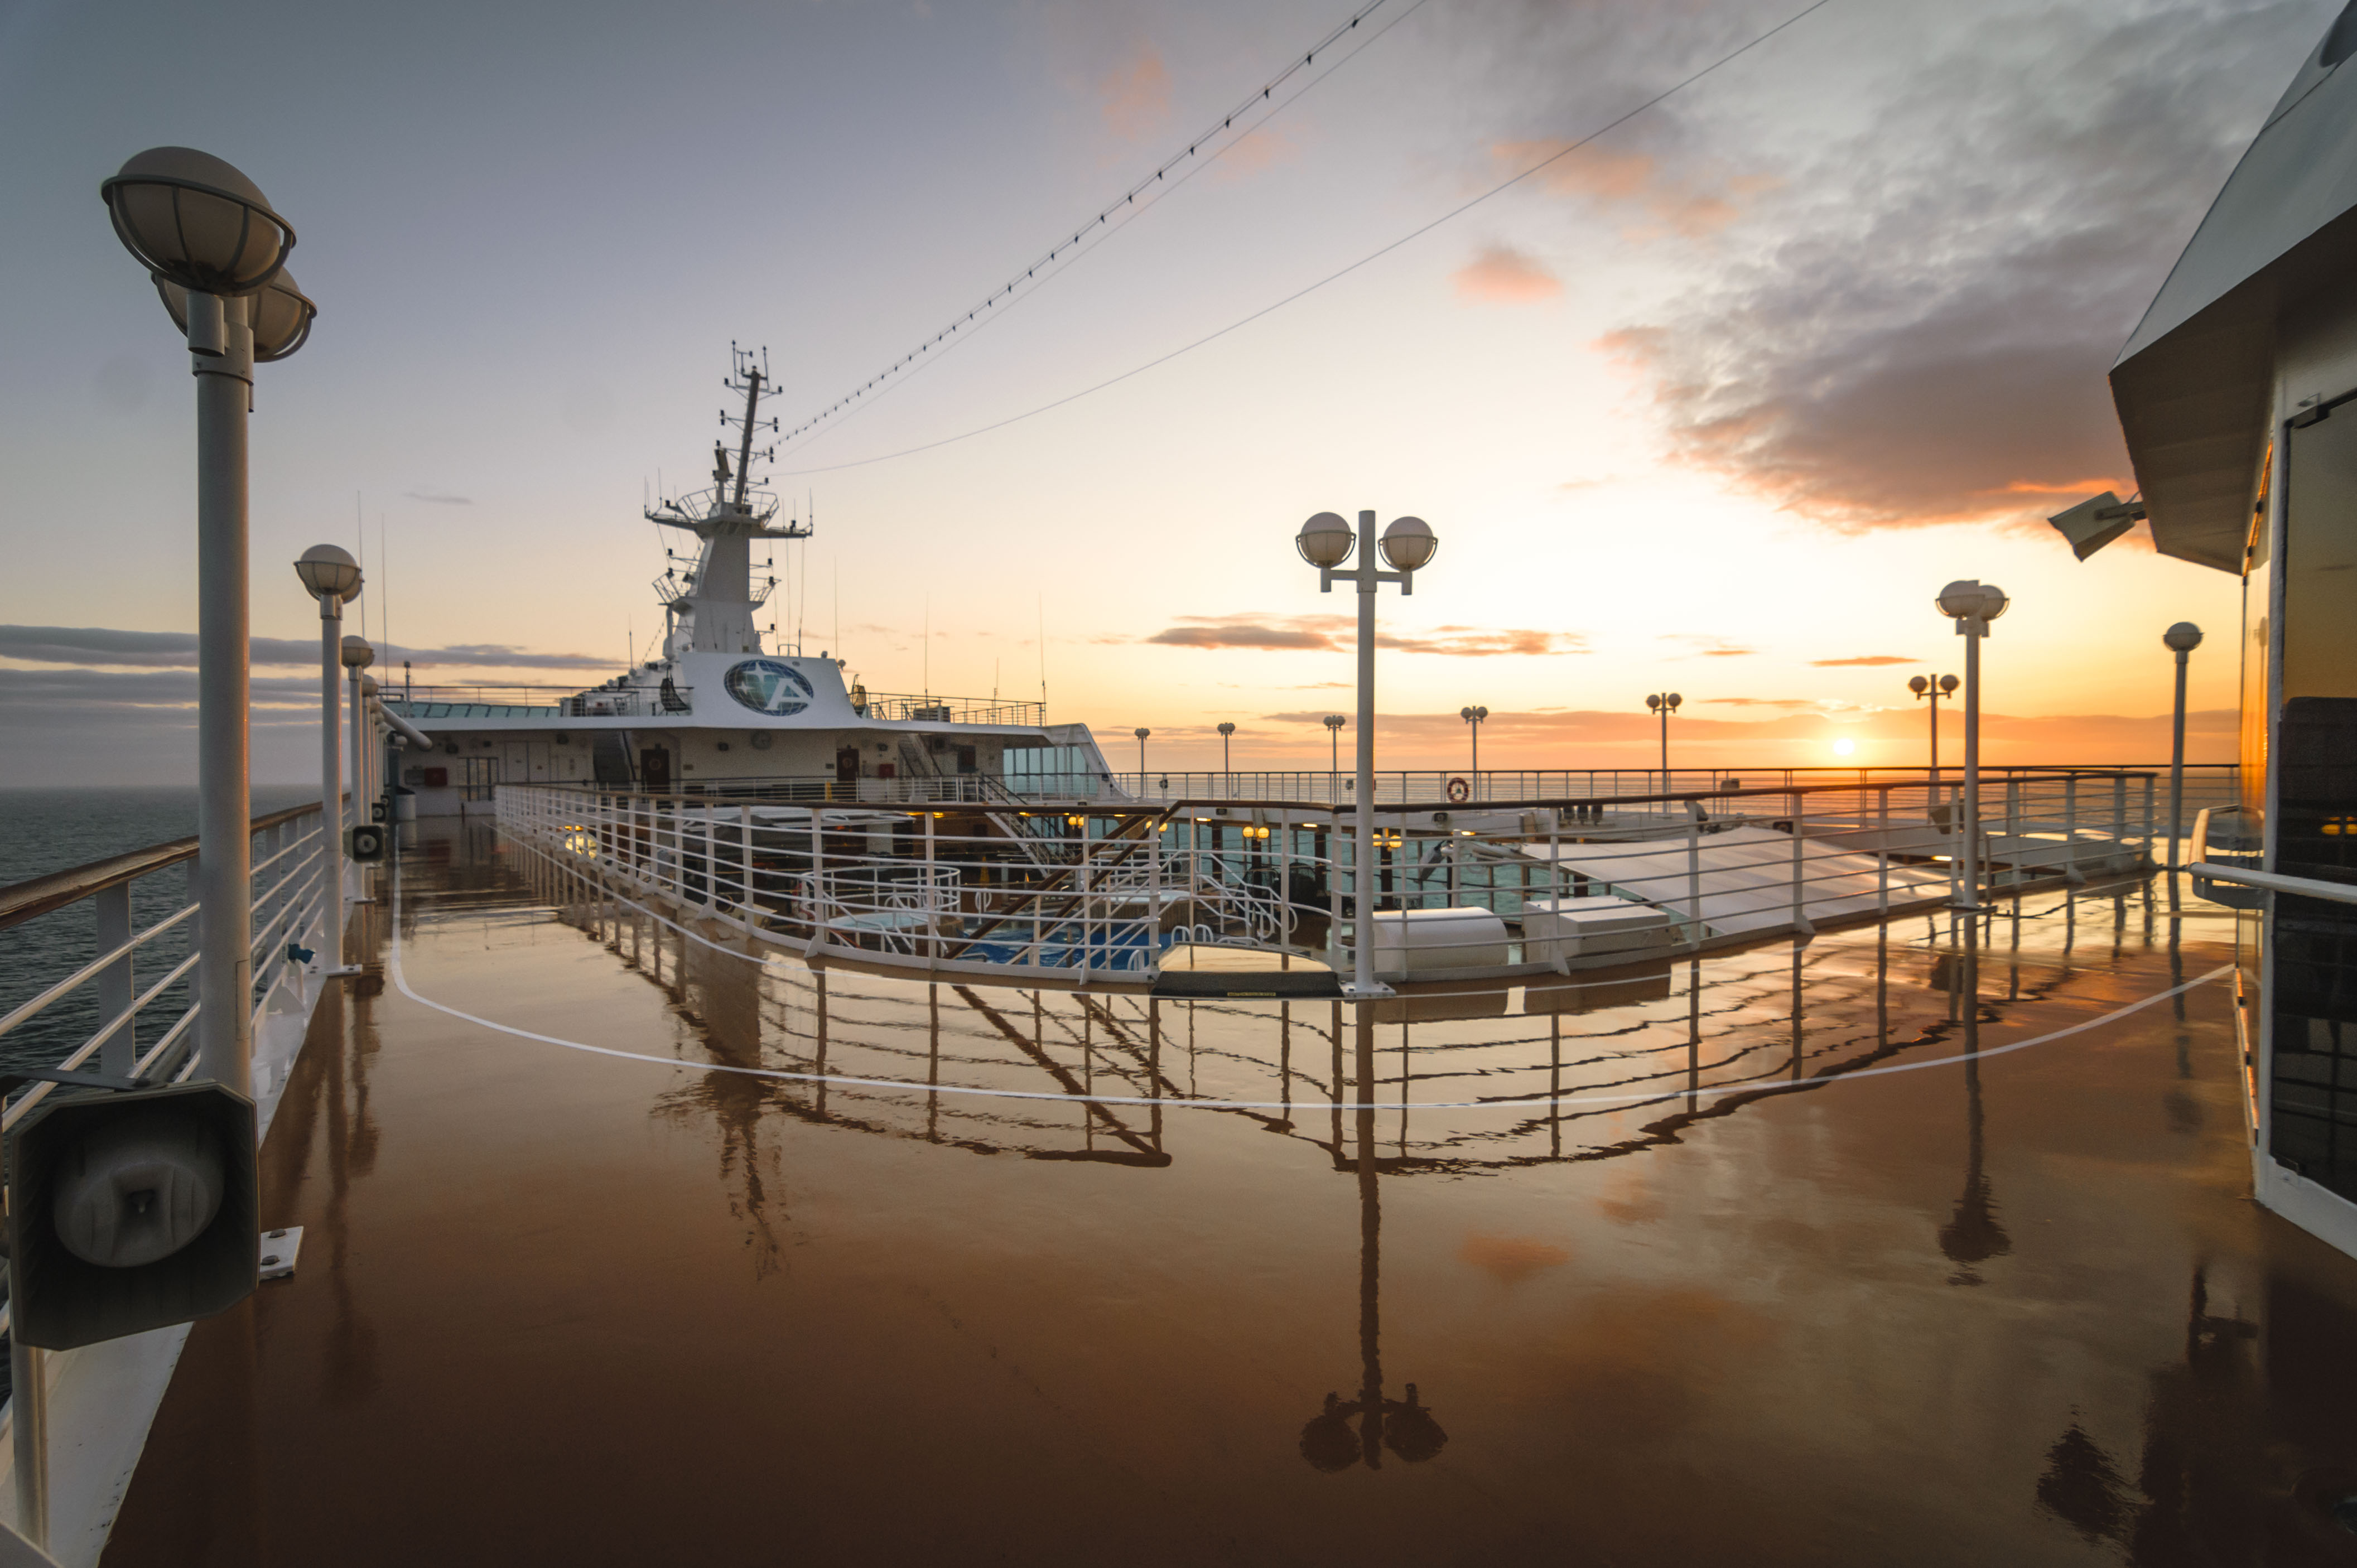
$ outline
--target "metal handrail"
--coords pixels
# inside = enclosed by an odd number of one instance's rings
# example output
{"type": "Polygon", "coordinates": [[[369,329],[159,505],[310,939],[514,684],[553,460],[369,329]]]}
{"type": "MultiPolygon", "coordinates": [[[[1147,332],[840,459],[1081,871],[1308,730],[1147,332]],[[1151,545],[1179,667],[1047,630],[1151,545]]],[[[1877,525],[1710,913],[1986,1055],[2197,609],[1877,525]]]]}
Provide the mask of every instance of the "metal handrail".
{"type": "MultiPolygon", "coordinates": [[[[0,888],[0,930],[166,868],[196,859],[199,839],[191,835],[0,888]]],[[[250,832],[258,833],[322,809],[317,800],[252,819],[250,832]]]]}
{"type": "Polygon", "coordinates": [[[2343,903],[2357,903],[2357,886],[2221,865],[2197,862],[2185,865],[2182,870],[2197,877],[2241,885],[2267,891],[2343,903]]]}

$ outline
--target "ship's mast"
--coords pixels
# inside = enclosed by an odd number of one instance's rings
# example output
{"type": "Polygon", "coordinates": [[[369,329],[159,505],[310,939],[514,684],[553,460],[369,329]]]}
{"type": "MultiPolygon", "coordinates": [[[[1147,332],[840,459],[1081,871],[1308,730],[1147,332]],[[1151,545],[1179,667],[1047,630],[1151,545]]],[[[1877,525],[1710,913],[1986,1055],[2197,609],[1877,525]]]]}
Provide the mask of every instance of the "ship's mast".
{"type": "Polygon", "coordinates": [[[813,532],[807,521],[773,522],[780,506],[774,497],[755,488],[750,472],[752,462],[771,456],[774,447],[756,452],[753,437],[763,430],[776,432],[779,421],[759,416],[759,404],[770,381],[765,355],[732,345],[732,372],[723,386],[745,395],[741,413],[723,408],[721,424],[739,425],[740,435],[733,468],[726,445],[716,442],[712,489],[693,496],[664,499],[644,511],[651,521],[695,532],[702,543],[695,568],[683,592],[672,587],[669,573],[656,584],[669,611],[684,625],[668,639],[667,656],[688,652],[762,652],[752,615],[775,582],[755,593],[748,550],[752,540],[804,539],[813,532]]]}

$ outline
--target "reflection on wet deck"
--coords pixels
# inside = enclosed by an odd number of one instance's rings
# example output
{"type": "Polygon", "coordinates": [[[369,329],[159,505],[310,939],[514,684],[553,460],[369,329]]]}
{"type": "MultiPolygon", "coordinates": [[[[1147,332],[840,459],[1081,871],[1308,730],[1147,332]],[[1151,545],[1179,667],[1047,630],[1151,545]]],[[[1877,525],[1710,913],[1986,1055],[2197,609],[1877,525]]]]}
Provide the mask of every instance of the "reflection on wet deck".
{"type": "Polygon", "coordinates": [[[2086,1021],[2213,971],[2232,956],[2224,917],[2170,914],[2142,884],[2050,897],[1964,930],[1943,917],[1549,984],[1419,991],[1357,1017],[1342,1004],[941,985],[731,950],[716,934],[540,907],[481,835],[413,847],[401,900],[404,978],[422,998],[564,1039],[686,1064],[613,1059],[490,1032],[371,982],[318,1026],[265,1152],[265,1219],[311,1226],[301,1274],[198,1329],[119,1525],[109,1563],[872,1561],[2038,1563],[2357,1562],[2330,1505],[2357,1487],[2357,1267],[2249,1206],[2229,987],[2217,982],[2044,1047],[1977,1060],[1972,1054],[2086,1021]],[[906,1089],[691,1069],[707,1065],[907,1083],[906,1089]],[[1842,1081],[1861,1071],[1963,1055],[1965,1062],[1842,1081]]]}

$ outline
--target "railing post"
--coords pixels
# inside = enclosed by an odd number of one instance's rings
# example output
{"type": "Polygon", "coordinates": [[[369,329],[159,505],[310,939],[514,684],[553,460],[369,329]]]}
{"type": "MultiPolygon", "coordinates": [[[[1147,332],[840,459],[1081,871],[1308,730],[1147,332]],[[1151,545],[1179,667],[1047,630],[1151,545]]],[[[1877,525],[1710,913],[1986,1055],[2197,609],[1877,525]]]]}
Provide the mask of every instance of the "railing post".
{"type": "Polygon", "coordinates": [[[46,1552],[48,1544],[48,1493],[45,1352],[11,1338],[12,1391],[10,1401],[17,1533],[46,1552]]]}
{"type": "Polygon", "coordinates": [[[2074,771],[2067,775],[2065,782],[2065,842],[2066,854],[2064,873],[2067,884],[2077,884],[2082,880],[2076,866],[2076,855],[2078,774],[2074,771]]]}
{"type": "Polygon", "coordinates": [[[813,948],[819,942],[823,929],[824,888],[825,875],[823,828],[823,807],[813,802],[811,811],[811,864],[807,914],[811,928],[809,941],[813,948]]]}
{"type": "Polygon", "coordinates": [[[1879,916],[1887,919],[1889,912],[1889,873],[1892,847],[1889,836],[1889,789],[1886,787],[1878,789],[1878,908],[1879,916]]]}
{"type": "MultiPolygon", "coordinates": [[[[131,886],[127,881],[104,888],[93,897],[96,946],[101,954],[126,947],[132,937],[131,886]]],[[[97,976],[95,993],[101,1028],[129,1012],[134,994],[134,957],[125,951],[97,976]]],[[[116,1030],[101,1049],[100,1069],[116,1077],[130,1077],[135,1059],[135,1028],[127,1025],[116,1030]]]]}
{"type": "Polygon", "coordinates": [[[2127,803],[2127,782],[2124,772],[2115,772],[2114,777],[2112,836],[2116,849],[2124,852],[2127,838],[2128,808],[2127,803]]]}
{"type": "Polygon", "coordinates": [[[2152,852],[2157,832],[2156,777],[2148,773],[2144,779],[2144,853],[2147,861],[2154,859],[2152,852]]]}
{"type": "Polygon", "coordinates": [[[2023,882],[2023,854],[2020,781],[2018,777],[2009,776],[2007,780],[2006,814],[2007,835],[2014,842],[2009,849],[2011,881],[2018,896],[2023,882]]]}
{"type": "Polygon", "coordinates": [[[929,968],[938,964],[940,955],[939,923],[941,917],[941,899],[937,880],[935,834],[937,813],[928,811],[924,816],[924,875],[926,926],[926,950],[929,968]]]}
{"type": "Polygon", "coordinates": [[[759,909],[755,896],[755,873],[753,854],[753,827],[749,803],[739,806],[741,878],[738,915],[748,925],[752,924],[759,909]]]}
{"type": "Polygon", "coordinates": [[[1705,938],[1701,908],[1701,886],[1699,859],[1701,821],[1690,809],[1687,835],[1688,923],[1688,944],[1697,950],[1705,938]]]}

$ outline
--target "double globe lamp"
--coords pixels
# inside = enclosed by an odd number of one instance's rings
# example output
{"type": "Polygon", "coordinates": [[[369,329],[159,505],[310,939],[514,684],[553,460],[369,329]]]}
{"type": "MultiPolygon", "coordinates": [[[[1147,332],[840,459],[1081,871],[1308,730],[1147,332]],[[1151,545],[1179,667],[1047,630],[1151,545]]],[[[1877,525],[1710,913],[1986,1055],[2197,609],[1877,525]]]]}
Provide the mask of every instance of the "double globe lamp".
{"type": "Polygon", "coordinates": [[[148,274],[188,349],[197,386],[199,690],[199,844],[196,886],[202,915],[199,942],[198,1038],[205,1074],[242,1094],[250,1090],[251,810],[248,736],[250,698],[246,432],[254,364],[285,359],[305,343],[317,311],[285,268],[296,233],[253,182],[228,162],[194,149],[166,145],[136,154],[99,188],[118,239],[148,274]]]}
{"type": "Polygon", "coordinates": [[[1377,984],[1373,973],[1374,857],[1373,849],[1373,738],[1374,731],[1375,596],[1380,583],[1396,583],[1404,595],[1413,592],[1413,574],[1429,564],[1437,553],[1437,538],[1427,523],[1413,515],[1395,519],[1376,540],[1374,511],[1361,510],[1355,529],[1339,513],[1325,511],[1311,516],[1297,532],[1296,543],[1302,559],[1319,571],[1321,591],[1329,593],[1336,580],[1355,584],[1359,597],[1358,635],[1355,833],[1354,970],[1349,994],[1362,1001],[1391,995],[1389,988],[1377,984]],[[1353,569],[1342,569],[1356,551],[1360,564],[1353,569]],[[1383,571],[1376,563],[1377,551],[1391,571],[1383,571]]]}

